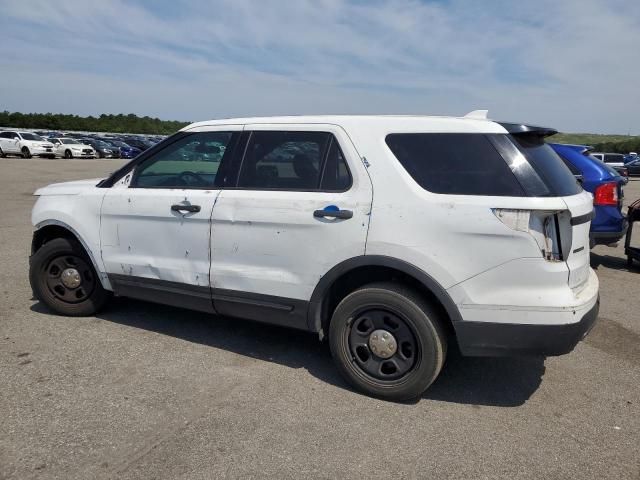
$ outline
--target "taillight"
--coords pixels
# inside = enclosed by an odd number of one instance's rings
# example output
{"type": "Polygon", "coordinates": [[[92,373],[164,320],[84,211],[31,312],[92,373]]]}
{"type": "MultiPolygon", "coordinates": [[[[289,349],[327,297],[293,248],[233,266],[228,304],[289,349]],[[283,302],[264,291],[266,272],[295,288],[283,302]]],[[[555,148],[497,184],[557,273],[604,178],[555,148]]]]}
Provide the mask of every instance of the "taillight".
{"type": "Polygon", "coordinates": [[[594,205],[603,206],[617,206],[619,198],[618,197],[617,183],[606,183],[597,187],[594,193],[594,205]]]}
{"type": "Polygon", "coordinates": [[[564,257],[561,243],[559,223],[559,216],[570,217],[569,211],[544,211],[512,209],[494,208],[492,210],[495,216],[505,225],[514,230],[527,233],[531,235],[537,243],[543,258],[549,261],[562,261],[564,257]]]}

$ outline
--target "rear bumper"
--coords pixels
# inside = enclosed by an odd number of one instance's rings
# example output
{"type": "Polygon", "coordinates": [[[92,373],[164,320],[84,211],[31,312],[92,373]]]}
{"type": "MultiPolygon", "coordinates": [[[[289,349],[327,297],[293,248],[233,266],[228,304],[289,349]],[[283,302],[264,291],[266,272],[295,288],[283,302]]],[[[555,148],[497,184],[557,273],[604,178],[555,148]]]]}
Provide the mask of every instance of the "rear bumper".
{"type": "Polygon", "coordinates": [[[628,229],[628,222],[626,218],[623,218],[621,224],[622,228],[620,230],[608,231],[590,231],[590,237],[592,245],[603,244],[609,244],[617,242],[625,236],[628,229]]]}
{"type": "Polygon", "coordinates": [[[463,355],[470,356],[509,356],[528,355],[551,356],[561,355],[571,352],[574,348],[589,332],[597,319],[599,310],[599,297],[593,306],[584,313],[576,323],[572,323],[560,325],[528,324],[513,324],[482,322],[458,322],[455,326],[456,335],[460,349],[463,355]]]}
{"type": "MultiPolygon", "coordinates": [[[[570,352],[588,332],[597,318],[599,307],[599,281],[594,271],[589,267],[584,283],[573,289],[568,287],[566,265],[562,262],[545,262],[539,265],[544,274],[536,275],[537,270],[526,265],[532,261],[516,261],[512,267],[504,266],[494,269],[493,275],[484,274],[464,283],[466,296],[462,302],[456,302],[462,319],[453,323],[459,347],[463,355],[473,356],[560,355],[570,352]]],[[[450,289],[449,293],[455,293],[455,289],[450,289]]]]}

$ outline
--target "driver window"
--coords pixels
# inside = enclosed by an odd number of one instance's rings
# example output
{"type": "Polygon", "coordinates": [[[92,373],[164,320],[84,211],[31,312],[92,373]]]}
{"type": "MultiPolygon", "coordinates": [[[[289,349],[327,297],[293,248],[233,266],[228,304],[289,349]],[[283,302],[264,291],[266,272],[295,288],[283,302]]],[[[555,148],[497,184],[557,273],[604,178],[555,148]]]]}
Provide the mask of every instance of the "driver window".
{"type": "Polygon", "coordinates": [[[212,188],[216,185],[216,177],[219,168],[227,152],[231,155],[231,141],[233,136],[233,132],[199,132],[188,135],[171,144],[142,163],[137,168],[131,187],[144,188],[212,188]]]}

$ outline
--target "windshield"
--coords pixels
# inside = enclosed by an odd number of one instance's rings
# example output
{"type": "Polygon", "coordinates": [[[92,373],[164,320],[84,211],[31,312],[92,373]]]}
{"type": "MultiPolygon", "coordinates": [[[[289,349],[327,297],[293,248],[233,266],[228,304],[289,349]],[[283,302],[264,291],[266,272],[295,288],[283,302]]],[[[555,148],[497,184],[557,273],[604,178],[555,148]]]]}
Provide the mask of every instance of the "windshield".
{"type": "Polygon", "coordinates": [[[119,147],[130,148],[130,146],[124,142],[118,141],[111,141],[110,143],[115,146],[119,147]]]}
{"type": "Polygon", "coordinates": [[[25,140],[38,141],[45,141],[43,138],[37,135],[30,133],[20,133],[21,137],[25,140]]]}
{"type": "Polygon", "coordinates": [[[62,139],[60,140],[62,144],[73,144],[82,143],[78,141],[73,139],[62,139]]]}

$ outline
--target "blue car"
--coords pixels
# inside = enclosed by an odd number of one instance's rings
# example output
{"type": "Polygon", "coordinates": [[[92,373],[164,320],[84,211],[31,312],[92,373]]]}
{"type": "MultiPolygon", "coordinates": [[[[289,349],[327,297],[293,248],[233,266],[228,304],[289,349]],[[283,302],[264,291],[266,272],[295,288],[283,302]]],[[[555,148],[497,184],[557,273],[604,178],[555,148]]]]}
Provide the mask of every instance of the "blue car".
{"type": "Polygon", "coordinates": [[[551,144],[550,145],[576,177],[585,190],[591,192],[594,198],[594,216],[592,220],[590,233],[591,245],[603,244],[608,245],[616,242],[625,236],[628,226],[626,218],[622,213],[623,186],[627,181],[614,169],[589,154],[591,147],[577,145],[551,144]]]}
{"type": "Polygon", "coordinates": [[[139,154],[141,153],[141,150],[126,143],[121,141],[115,140],[110,140],[107,142],[115,147],[119,148],[120,152],[120,158],[129,159],[135,158],[139,154]]]}

